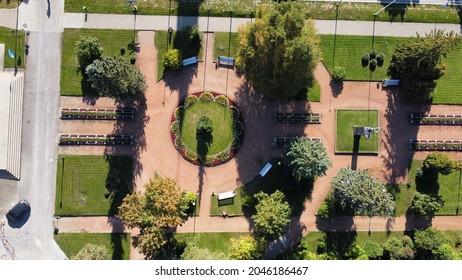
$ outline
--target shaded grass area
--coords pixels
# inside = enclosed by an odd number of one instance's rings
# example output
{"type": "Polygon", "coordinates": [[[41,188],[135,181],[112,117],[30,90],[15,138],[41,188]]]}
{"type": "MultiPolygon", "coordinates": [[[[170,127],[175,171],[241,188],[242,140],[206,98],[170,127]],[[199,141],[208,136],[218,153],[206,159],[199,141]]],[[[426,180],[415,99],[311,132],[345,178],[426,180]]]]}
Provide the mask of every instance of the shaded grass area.
{"type": "Polygon", "coordinates": [[[115,215],[124,197],[132,191],[132,165],[133,159],[129,157],[81,156],[67,156],[61,155],[58,161],[57,174],[56,198],[55,203],[55,214],[63,216],[86,215],[115,215]]]}
{"type": "MultiPolygon", "coordinates": [[[[272,195],[277,189],[284,193],[285,197],[292,209],[292,215],[298,215],[304,210],[306,198],[307,199],[311,198],[311,193],[313,186],[313,182],[303,179],[301,181],[297,181],[292,175],[291,170],[284,166],[282,159],[278,158],[275,159],[271,159],[272,167],[264,177],[258,176],[255,177],[244,185],[245,191],[248,197],[261,191],[272,195]]],[[[244,208],[245,215],[249,215],[253,214],[254,209],[250,208],[244,208]]],[[[256,201],[253,200],[253,206],[256,201]]]]}
{"type": "MultiPolygon", "coordinates": [[[[302,242],[307,250],[316,253],[318,244],[321,242],[326,242],[326,248],[328,252],[336,253],[337,252],[352,244],[364,245],[368,240],[383,245],[391,238],[396,237],[400,238],[406,234],[404,232],[396,231],[389,232],[383,231],[372,231],[371,233],[365,232],[310,232],[302,238],[301,244],[302,242]]],[[[457,245],[460,240],[462,233],[461,231],[442,231],[449,239],[449,243],[455,251],[460,251],[462,247],[457,245]]],[[[288,258],[296,258],[293,254],[292,256],[285,256],[288,258]]]]}
{"type": "MultiPolygon", "coordinates": [[[[201,59],[203,52],[201,45],[196,42],[189,42],[182,32],[173,31],[171,39],[167,31],[155,31],[155,46],[158,52],[157,57],[157,64],[158,68],[157,78],[158,80],[162,79],[165,69],[162,61],[165,53],[170,49],[180,49],[183,59],[196,56],[201,59]]],[[[200,33],[201,38],[202,40],[203,33],[200,33]]]]}
{"type": "Polygon", "coordinates": [[[437,86],[435,89],[435,94],[433,98],[433,104],[462,104],[462,45],[458,45],[453,51],[448,54],[446,58],[443,59],[443,63],[445,66],[445,75],[437,81],[437,86]]]}
{"type": "Polygon", "coordinates": [[[354,136],[353,127],[356,126],[379,127],[378,120],[378,110],[336,110],[336,152],[361,153],[374,152],[378,151],[378,133],[371,133],[372,138],[367,139],[363,136],[360,137],[358,142],[354,142],[357,141],[354,136]]]}
{"type": "Polygon", "coordinates": [[[207,150],[207,156],[210,156],[218,154],[228,149],[232,143],[234,138],[233,128],[234,128],[233,116],[230,110],[217,102],[198,101],[198,102],[188,106],[184,111],[180,125],[180,136],[185,147],[197,154],[199,154],[199,144],[201,144],[196,134],[196,129],[197,123],[202,116],[206,116],[211,120],[213,129],[212,136],[212,140],[207,150]]]}
{"type": "Polygon", "coordinates": [[[133,30],[112,30],[90,29],[65,29],[63,35],[63,46],[61,72],[61,79],[60,83],[61,91],[61,95],[81,96],[82,95],[93,95],[95,94],[92,89],[88,87],[88,83],[84,83],[82,74],[79,69],[78,61],[75,51],[75,43],[83,36],[91,36],[97,38],[103,48],[103,56],[110,57],[121,56],[121,48],[123,47],[127,50],[124,56],[128,59],[136,54],[130,50],[128,46],[133,40],[133,30]]]}
{"type": "Polygon", "coordinates": [[[231,233],[224,232],[220,233],[176,233],[174,237],[178,240],[187,241],[195,237],[197,244],[198,248],[206,248],[211,251],[215,251],[225,253],[223,254],[228,254],[229,248],[229,242],[231,238],[237,239],[243,235],[247,236],[250,233],[231,233]]]}
{"type": "Polygon", "coordinates": [[[222,215],[223,212],[226,212],[228,216],[242,215],[244,214],[242,206],[242,198],[247,195],[244,187],[240,187],[236,189],[236,195],[232,201],[232,203],[224,205],[219,205],[218,200],[218,193],[211,197],[211,212],[210,210],[211,215],[222,215]]]}
{"type": "MultiPolygon", "coordinates": [[[[251,17],[254,9],[254,0],[229,1],[225,0],[206,1],[174,0],[146,0],[137,2],[138,14],[161,15],[168,15],[170,10],[171,15],[198,16],[229,16],[232,10],[235,17],[251,17]]],[[[377,21],[388,21],[421,22],[434,23],[435,21],[441,23],[460,23],[457,7],[447,7],[443,10],[440,5],[399,5],[395,4],[377,15],[377,21]]],[[[82,13],[82,6],[86,6],[88,13],[127,14],[133,14],[132,7],[127,7],[125,1],[103,0],[65,0],[65,12],[82,13]]],[[[346,3],[344,2],[339,5],[339,20],[361,20],[372,21],[374,14],[385,6],[378,3],[346,3]]],[[[336,1],[330,2],[325,2],[307,1],[305,4],[308,11],[308,16],[315,19],[332,20],[336,19],[336,1]]],[[[275,1],[271,0],[261,0],[257,5],[263,5],[267,6],[276,5],[275,1]]]]}
{"type": "MultiPolygon", "coordinates": [[[[438,190],[438,195],[440,195],[445,202],[443,208],[435,215],[456,215],[458,203],[459,178],[460,174],[458,170],[448,175],[443,175],[439,174],[436,186],[430,186],[430,188],[438,190]]],[[[396,206],[396,216],[404,215],[409,207],[411,207],[412,199],[417,191],[417,189],[424,189],[419,192],[425,191],[425,186],[416,186],[416,181],[415,179],[417,170],[421,169],[423,161],[421,160],[412,160],[411,167],[409,173],[409,185],[404,185],[388,186],[388,188],[395,198],[396,206]]],[[[435,184],[427,181],[428,184],[435,184]]]]}
{"type": "MultiPolygon", "coordinates": [[[[408,38],[392,37],[380,37],[376,36],[374,40],[374,48],[378,54],[382,52],[386,55],[385,56],[383,67],[377,67],[372,74],[368,67],[363,67],[361,63],[361,59],[364,53],[368,53],[371,51],[372,43],[372,36],[355,36],[337,35],[336,44],[335,65],[345,67],[346,71],[346,76],[345,80],[381,80],[388,77],[387,72],[391,59],[393,53],[397,44],[406,41],[408,38]]],[[[331,74],[333,70],[333,65],[334,35],[320,35],[321,41],[321,47],[323,55],[323,61],[331,74]]]]}
{"type": "Polygon", "coordinates": [[[129,260],[130,256],[130,235],[123,233],[60,233],[54,237],[57,243],[69,259],[75,255],[81,250],[83,246],[89,243],[105,246],[109,252],[109,260],[129,260]]]}
{"type": "MultiPolygon", "coordinates": [[[[5,68],[15,68],[15,59],[10,57],[8,53],[8,48],[14,52],[15,52],[16,44],[16,34],[14,29],[4,28],[6,27],[0,27],[0,43],[5,44],[4,63],[5,68]]],[[[17,59],[19,69],[25,67],[25,59],[24,55],[25,45],[25,33],[22,31],[18,31],[17,52],[14,57],[17,59]]]]}

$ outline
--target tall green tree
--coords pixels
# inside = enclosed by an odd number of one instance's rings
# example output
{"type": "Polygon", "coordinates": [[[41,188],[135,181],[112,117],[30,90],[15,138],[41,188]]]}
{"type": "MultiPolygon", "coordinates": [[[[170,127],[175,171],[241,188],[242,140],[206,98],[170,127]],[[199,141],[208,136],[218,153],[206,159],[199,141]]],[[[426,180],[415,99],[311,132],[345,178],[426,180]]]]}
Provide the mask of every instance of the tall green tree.
{"type": "Polygon", "coordinates": [[[172,235],[169,230],[183,224],[183,213],[185,197],[185,193],[176,182],[176,181],[170,178],[157,177],[149,182],[145,187],[144,195],[138,192],[125,197],[122,204],[119,208],[119,216],[129,228],[139,228],[140,232],[137,236],[133,237],[133,245],[149,259],[167,259],[172,258],[172,254],[176,243],[172,235]]]}
{"type": "Polygon", "coordinates": [[[85,245],[84,246],[76,255],[71,258],[73,260],[105,260],[109,259],[109,252],[107,248],[103,245],[91,244],[90,243],[85,245]]]}
{"type": "Polygon", "coordinates": [[[417,191],[412,201],[412,203],[409,209],[409,212],[425,217],[430,218],[434,217],[436,212],[437,212],[444,206],[444,202],[440,196],[424,194],[417,191]]]}
{"type": "Polygon", "coordinates": [[[343,208],[355,213],[356,215],[375,216],[390,216],[394,213],[395,203],[391,195],[386,190],[384,186],[376,183],[375,179],[365,170],[360,170],[356,171],[348,168],[342,168],[337,175],[332,178],[331,183],[334,192],[333,193],[335,199],[343,208]]]}
{"type": "Polygon", "coordinates": [[[283,158],[286,165],[292,168],[292,175],[299,180],[305,178],[309,180],[313,180],[317,177],[324,176],[329,168],[333,165],[329,158],[326,150],[321,141],[317,141],[311,140],[306,137],[298,137],[293,141],[284,147],[283,152],[283,158]]]}
{"type": "Polygon", "coordinates": [[[384,245],[384,254],[386,258],[393,260],[411,260],[415,258],[414,248],[414,244],[411,238],[405,235],[401,238],[395,237],[391,237],[384,245]]]}
{"type": "Polygon", "coordinates": [[[389,66],[388,73],[392,78],[401,80],[403,85],[402,92],[408,100],[420,102],[429,100],[436,85],[436,80],[443,76],[445,68],[441,60],[461,42],[461,36],[453,32],[445,33],[441,30],[431,32],[422,36],[418,35],[405,42],[397,45],[389,66]]]}
{"type": "Polygon", "coordinates": [[[433,228],[428,228],[424,230],[417,230],[414,235],[414,243],[416,250],[418,260],[419,259],[427,260],[432,259],[439,259],[444,258],[444,254],[447,256],[446,252],[446,248],[442,248],[440,247],[449,242],[448,237],[444,233],[433,228]]]}
{"type": "Polygon", "coordinates": [[[239,30],[239,41],[236,65],[240,68],[256,90],[261,92],[264,96],[270,99],[290,99],[313,84],[314,78],[313,71],[320,57],[319,39],[312,21],[305,19],[306,11],[303,4],[290,2],[269,7],[259,7],[256,15],[255,22],[247,25],[239,30]]]}
{"type": "Polygon", "coordinates": [[[428,171],[436,173],[440,173],[444,175],[448,175],[454,171],[454,169],[458,168],[458,163],[452,159],[446,154],[445,154],[441,152],[435,151],[429,153],[423,163],[423,169],[424,171],[428,171]]]}
{"type": "Polygon", "coordinates": [[[256,236],[264,238],[269,241],[282,236],[283,231],[290,222],[291,209],[282,192],[278,190],[270,195],[266,193],[262,192],[255,194],[255,198],[257,199],[256,212],[252,217],[254,221],[255,232],[256,236]]]}
{"type": "Polygon", "coordinates": [[[129,60],[122,57],[104,57],[104,58],[96,60],[91,64],[86,67],[86,74],[91,85],[100,95],[112,97],[118,102],[123,103],[130,103],[135,101],[142,97],[146,88],[146,85],[144,77],[138,68],[131,64],[129,60]]]}
{"type": "Polygon", "coordinates": [[[87,66],[97,59],[101,59],[103,54],[103,50],[98,39],[94,37],[88,36],[82,36],[75,44],[75,51],[77,56],[80,69],[84,72],[87,66]]]}
{"type": "Polygon", "coordinates": [[[262,259],[265,252],[266,248],[264,241],[260,239],[256,238],[252,236],[241,236],[237,239],[235,238],[231,238],[229,244],[230,242],[229,253],[230,259],[235,260],[257,260],[262,259]]]}

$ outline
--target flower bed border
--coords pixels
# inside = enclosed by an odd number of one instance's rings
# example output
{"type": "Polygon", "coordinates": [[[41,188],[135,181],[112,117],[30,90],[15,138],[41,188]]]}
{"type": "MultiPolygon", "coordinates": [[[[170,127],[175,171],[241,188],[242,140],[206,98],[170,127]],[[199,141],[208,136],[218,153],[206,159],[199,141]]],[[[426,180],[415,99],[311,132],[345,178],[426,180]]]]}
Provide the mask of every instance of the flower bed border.
{"type": "Polygon", "coordinates": [[[462,140],[445,140],[423,139],[409,139],[409,146],[411,150],[420,151],[462,151],[462,140]]]}
{"type": "Polygon", "coordinates": [[[184,159],[196,165],[202,165],[210,167],[217,166],[225,163],[232,159],[237,151],[239,147],[242,142],[244,133],[244,124],[243,119],[238,108],[234,102],[226,96],[222,94],[211,91],[201,91],[199,92],[195,92],[185,97],[178,105],[175,109],[171,117],[170,132],[172,143],[177,150],[184,159]],[[224,106],[226,106],[215,99],[219,96],[227,97],[228,103],[227,108],[231,110],[232,116],[236,122],[240,122],[242,126],[242,130],[239,135],[235,136],[232,144],[229,149],[229,153],[228,157],[224,160],[217,159],[219,155],[226,152],[226,150],[216,155],[213,155],[213,158],[208,162],[197,158],[195,159],[190,158],[187,154],[186,147],[179,147],[176,143],[176,141],[179,136],[172,129],[172,125],[175,121],[179,121],[181,118],[181,114],[178,119],[175,113],[177,109],[181,107],[186,108],[185,104],[185,100],[190,96],[197,96],[199,102],[200,96],[205,93],[212,95],[214,99],[213,102],[217,102],[224,106]],[[237,140],[239,142],[236,144],[237,140]]]}
{"type": "Polygon", "coordinates": [[[78,145],[105,146],[122,145],[133,145],[133,136],[129,135],[95,134],[60,134],[59,145],[65,146],[78,145]]]}
{"type": "Polygon", "coordinates": [[[134,109],[130,108],[111,109],[103,108],[61,108],[61,119],[80,120],[114,120],[121,119],[125,120],[126,119],[130,120],[134,118],[134,109]]]}
{"type": "Polygon", "coordinates": [[[435,114],[415,113],[411,113],[410,116],[410,124],[415,125],[462,125],[462,115],[458,114],[435,114]]]}

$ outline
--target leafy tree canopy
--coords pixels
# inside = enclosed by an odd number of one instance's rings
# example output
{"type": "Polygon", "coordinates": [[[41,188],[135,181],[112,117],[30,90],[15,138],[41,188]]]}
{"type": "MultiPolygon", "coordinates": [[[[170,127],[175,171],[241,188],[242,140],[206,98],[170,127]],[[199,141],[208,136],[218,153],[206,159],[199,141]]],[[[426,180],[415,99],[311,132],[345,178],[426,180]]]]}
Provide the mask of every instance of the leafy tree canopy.
{"type": "Polygon", "coordinates": [[[376,183],[369,173],[365,170],[361,170],[357,171],[346,168],[342,168],[337,175],[332,178],[331,184],[335,200],[344,208],[353,211],[356,215],[379,216],[390,216],[394,213],[395,203],[391,195],[386,190],[384,186],[376,183]]]}
{"type": "Polygon", "coordinates": [[[107,248],[103,245],[91,244],[86,244],[76,255],[71,258],[73,260],[105,260],[109,259],[109,252],[107,248]]]}
{"type": "Polygon", "coordinates": [[[305,137],[298,137],[293,141],[284,147],[283,152],[283,157],[285,164],[292,168],[292,175],[299,180],[302,178],[313,180],[317,177],[323,176],[327,173],[325,172],[333,165],[329,158],[326,150],[322,142],[311,140],[305,137]]]}
{"type": "Polygon", "coordinates": [[[398,44],[392,56],[388,72],[392,79],[400,79],[403,85],[402,92],[408,100],[420,102],[425,101],[429,99],[438,79],[444,75],[444,66],[441,60],[461,42],[461,36],[453,32],[445,33],[441,30],[431,32],[423,36],[417,35],[406,42],[398,44]]]}
{"type": "Polygon", "coordinates": [[[436,259],[438,255],[437,252],[443,244],[448,243],[448,239],[446,235],[440,231],[433,228],[429,228],[424,230],[416,230],[414,237],[414,243],[416,250],[418,258],[427,260],[430,259],[436,259]]]}
{"type": "Polygon", "coordinates": [[[392,260],[411,260],[415,258],[414,249],[414,245],[411,238],[405,235],[401,238],[395,237],[390,238],[384,245],[384,255],[392,260]]]}
{"type": "Polygon", "coordinates": [[[84,72],[86,67],[98,59],[101,59],[103,54],[103,49],[100,44],[97,38],[88,36],[84,36],[79,39],[75,44],[75,52],[76,52],[80,68],[84,72]]]}
{"type": "Polygon", "coordinates": [[[146,84],[143,76],[138,68],[130,63],[130,61],[122,57],[104,57],[104,58],[96,60],[86,68],[86,73],[89,81],[94,89],[104,96],[107,96],[115,98],[116,102],[129,103],[139,99],[143,95],[146,88],[146,84]]]}
{"type": "Polygon", "coordinates": [[[429,171],[437,173],[440,173],[444,175],[447,175],[453,172],[454,169],[458,168],[458,163],[450,158],[448,155],[441,152],[436,151],[434,152],[430,152],[425,160],[424,159],[423,166],[423,170],[425,171],[429,171]]]}
{"type": "Polygon", "coordinates": [[[169,229],[179,226],[183,223],[183,212],[185,200],[185,193],[173,179],[158,177],[149,182],[145,187],[145,194],[134,193],[125,197],[122,204],[119,208],[119,216],[129,228],[139,228],[141,233],[133,238],[134,245],[149,259],[160,258],[170,258],[172,251],[175,246],[175,241],[169,229]]]}
{"type": "Polygon", "coordinates": [[[256,213],[252,217],[254,221],[255,231],[256,235],[264,238],[267,240],[272,240],[281,236],[285,228],[290,222],[291,209],[290,206],[286,200],[284,194],[278,190],[269,196],[267,193],[261,192],[254,195],[258,202],[256,206],[256,213]]]}
{"type": "Polygon", "coordinates": [[[239,43],[236,64],[244,73],[247,78],[253,85],[256,90],[261,92],[264,96],[270,99],[290,99],[313,84],[313,71],[320,57],[319,39],[312,21],[305,19],[306,12],[304,6],[299,3],[288,2],[269,7],[259,7],[256,15],[255,22],[247,25],[239,30],[239,43]]]}
{"type": "Polygon", "coordinates": [[[179,70],[182,65],[182,55],[180,50],[178,49],[170,49],[164,54],[162,62],[164,67],[173,70],[179,70]]]}
{"type": "Polygon", "coordinates": [[[231,238],[229,244],[230,242],[229,253],[230,259],[235,260],[257,260],[262,259],[264,253],[266,249],[265,244],[263,240],[257,238],[257,239],[251,236],[241,236],[239,239],[231,238]]]}
{"type": "Polygon", "coordinates": [[[444,205],[444,201],[442,200],[440,196],[430,195],[417,192],[412,200],[412,204],[409,209],[410,212],[424,217],[430,218],[434,217],[435,213],[439,211],[444,205]]]}

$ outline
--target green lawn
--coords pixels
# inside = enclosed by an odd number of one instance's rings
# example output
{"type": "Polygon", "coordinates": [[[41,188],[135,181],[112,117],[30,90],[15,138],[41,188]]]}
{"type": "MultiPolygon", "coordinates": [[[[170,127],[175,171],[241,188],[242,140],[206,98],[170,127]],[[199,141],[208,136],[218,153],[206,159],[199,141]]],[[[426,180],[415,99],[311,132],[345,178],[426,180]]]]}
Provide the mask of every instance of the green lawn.
{"type": "Polygon", "coordinates": [[[130,234],[112,233],[60,233],[55,236],[55,240],[61,248],[68,258],[70,258],[77,254],[82,248],[85,245],[89,243],[103,245],[109,250],[109,260],[129,260],[130,256],[130,234]]]}
{"type": "Polygon", "coordinates": [[[64,216],[69,215],[115,215],[119,206],[126,195],[132,192],[132,157],[126,157],[84,156],[67,156],[61,155],[58,160],[56,193],[55,210],[55,214],[64,216]]]}
{"type": "MultiPolygon", "coordinates": [[[[155,45],[158,52],[157,58],[158,68],[157,79],[159,80],[163,78],[164,71],[164,67],[162,62],[164,54],[171,48],[180,49],[183,59],[195,56],[201,58],[203,53],[202,46],[196,44],[192,44],[188,42],[187,38],[183,37],[180,32],[173,31],[172,38],[169,38],[169,35],[167,31],[155,31],[155,45]]],[[[203,33],[201,33],[201,41],[203,38],[203,33]]]]}
{"type": "MultiPolygon", "coordinates": [[[[454,215],[456,214],[459,184],[459,179],[460,173],[456,171],[448,175],[439,175],[438,178],[439,189],[438,193],[445,202],[444,207],[436,215],[454,215]]],[[[394,194],[396,203],[396,216],[404,215],[409,207],[411,206],[412,199],[416,192],[416,184],[415,179],[416,173],[422,166],[423,161],[419,160],[413,160],[411,164],[411,168],[409,172],[409,178],[410,188],[406,185],[400,185],[392,187],[389,187],[390,191],[394,194]]]]}
{"type": "MultiPolygon", "coordinates": [[[[16,46],[16,37],[15,30],[3,27],[0,27],[0,43],[5,44],[4,63],[6,68],[15,68],[15,60],[8,55],[8,49],[11,49],[14,53],[16,46]]],[[[18,68],[24,68],[25,60],[24,54],[25,34],[23,31],[18,31],[18,38],[17,53],[20,54],[15,56],[18,60],[18,68]]]]}
{"type": "Polygon", "coordinates": [[[132,42],[133,38],[133,30],[109,30],[87,29],[65,29],[63,35],[63,47],[61,73],[61,95],[69,95],[80,96],[86,94],[94,94],[82,84],[82,75],[78,69],[78,64],[74,49],[75,43],[82,36],[92,36],[98,38],[100,43],[103,48],[103,56],[121,56],[121,49],[123,46],[126,50],[124,57],[129,59],[135,54],[128,48],[128,44],[132,42]]]}
{"type": "Polygon", "coordinates": [[[218,56],[224,56],[235,57],[237,56],[238,42],[238,33],[222,32],[215,32],[214,35],[214,58],[218,58],[218,56]]]}
{"type": "Polygon", "coordinates": [[[217,102],[208,102],[200,101],[188,106],[185,110],[180,125],[180,136],[184,144],[187,148],[197,154],[198,147],[198,143],[196,135],[196,125],[200,118],[205,115],[212,121],[213,128],[212,137],[213,135],[213,140],[208,149],[207,155],[211,156],[219,154],[229,148],[233,141],[233,130],[234,124],[232,114],[230,110],[217,102]]]}
{"type": "Polygon", "coordinates": [[[371,139],[367,139],[363,136],[360,137],[359,146],[355,147],[353,131],[353,127],[356,126],[381,127],[378,123],[378,110],[336,110],[336,152],[344,152],[351,153],[355,151],[361,153],[369,153],[378,151],[378,133],[372,133],[371,139]]]}
{"type": "Polygon", "coordinates": [[[211,215],[222,215],[223,212],[227,212],[228,217],[229,216],[242,215],[244,214],[242,207],[242,198],[245,194],[245,188],[241,187],[237,189],[236,190],[236,195],[234,198],[233,203],[219,206],[218,203],[218,197],[216,193],[214,196],[211,196],[211,215]]]}
{"type": "MultiPolygon", "coordinates": [[[[235,17],[250,17],[254,7],[254,0],[229,1],[225,0],[217,0],[213,1],[209,0],[201,1],[177,0],[171,2],[171,7],[170,12],[172,15],[207,16],[229,16],[232,10],[235,17]]],[[[378,14],[377,21],[390,21],[423,22],[434,23],[435,21],[449,23],[459,23],[459,19],[456,7],[448,7],[442,10],[441,5],[394,5],[378,14]]],[[[84,5],[88,8],[87,13],[126,14],[133,14],[133,7],[127,7],[125,1],[105,0],[65,0],[65,12],[81,13],[84,5]]],[[[384,5],[372,3],[347,3],[343,2],[339,6],[338,20],[362,20],[373,21],[373,14],[382,9],[384,5]]],[[[308,15],[315,19],[335,20],[336,16],[336,1],[330,2],[307,2],[308,15]]],[[[137,2],[138,14],[148,14],[169,15],[170,0],[146,0],[137,2]]],[[[262,5],[276,5],[275,1],[271,0],[262,0],[258,2],[262,5]]]]}
{"type": "Polygon", "coordinates": [[[433,99],[433,104],[457,104],[461,105],[462,103],[462,44],[456,47],[453,51],[449,53],[447,57],[443,59],[443,63],[446,67],[444,76],[440,78],[437,82],[437,86],[435,90],[435,95],[433,99]]]}
{"type": "Polygon", "coordinates": [[[22,2],[22,0],[16,1],[18,0],[0,0],[0,9],[9,9],[16,8],[18,2],[22,2]]]}
{"type": "MultiPolygon", "coordinates": [[[[371,73],[368,67],[363,67],[361,63],[361,59],[364,53],[369,53],[372,46],[372,36],[351,36],[337,35],[336,42],[335,61],[335,65],[345,67],[347,76],[346,75],[346,80],[381,80],[387,77],[387,70],[393,53],[397,43],[404,42],[408,38],[390,37],[380,37],[376,36],[374,40],[374,48],[378,54],[382,52],[385,54],[385,60],[382,67],[377,67],[375,71],[371,73]]],[[[323,60],[329,71],[332,72],[333,66],[334,35],[320,35],[321,41],[321,47],[323,55],[323,60]]]]}
{"type": "MultiPolygon", "coordinates": [[[[206,248],[212,251],[216,251],[228,254],[229,246],[229,242],[231,238],[238,238],[243,235],[249,235],[249,233],[231,233],[224,232],[220,233],[176,233],[175,238],[179,240],[183,240],[187,241],[195,236],[197,239],[197,244],[198,248],[206,248]]],[[[232,223],[231,219],[229,222],[232,223]]]]}

